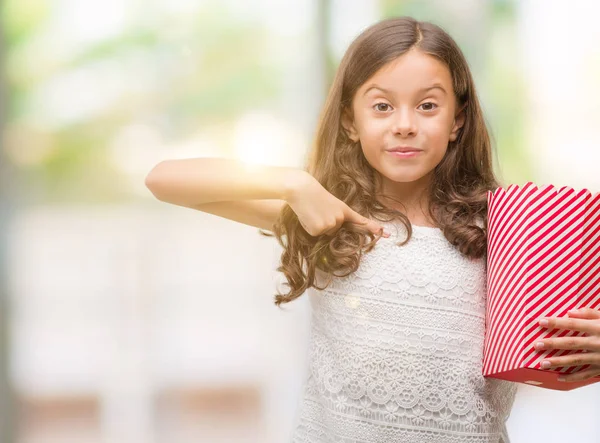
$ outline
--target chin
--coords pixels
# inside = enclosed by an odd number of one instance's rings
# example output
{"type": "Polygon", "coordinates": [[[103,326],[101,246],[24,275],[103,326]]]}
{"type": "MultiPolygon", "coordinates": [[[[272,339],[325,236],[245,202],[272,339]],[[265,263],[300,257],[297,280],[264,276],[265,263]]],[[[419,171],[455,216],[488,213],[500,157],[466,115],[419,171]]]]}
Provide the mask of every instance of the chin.
{"type": "Polygon", "coordinates": [[[401,171],[397,170],[393,171],[386,170],[383,174],[388,180],[399,183],[410,183],[418,181],[424,178],[428,174],[416,171],[401,171]]]}
{"type": "Polygon", "coordinates": [[[386,175],[387,179],[396,183],[411,183],[416,182],[423,178],[425,176],[419,175],[411,176],[395,174],[396,175],[386,175]]]}

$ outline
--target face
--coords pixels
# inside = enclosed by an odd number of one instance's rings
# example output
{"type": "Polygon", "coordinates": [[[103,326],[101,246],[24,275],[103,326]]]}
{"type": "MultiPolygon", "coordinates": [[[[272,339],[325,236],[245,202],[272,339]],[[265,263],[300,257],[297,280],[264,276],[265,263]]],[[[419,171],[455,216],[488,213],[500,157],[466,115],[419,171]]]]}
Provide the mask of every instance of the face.
{"type": "Polygon", "coordinates": [[[445,64],[434,57],[413,49],[380,69],[358,89],[352,103],[352,116],[345,114],[344,125],[352,141],[360,141],[363,153],[372,167],[380,173],[384,192],[403,198],[403,194],[427,187],[434,170],[446,153],[448,142],[456,140],[459,130],[464,123],[464,113],[457,115],[456,102],[453,91],[451,74],[445,64]],[[390,149],[404,146],[419,149],[418,153],[410,156],[391,154],[390,149]]]}

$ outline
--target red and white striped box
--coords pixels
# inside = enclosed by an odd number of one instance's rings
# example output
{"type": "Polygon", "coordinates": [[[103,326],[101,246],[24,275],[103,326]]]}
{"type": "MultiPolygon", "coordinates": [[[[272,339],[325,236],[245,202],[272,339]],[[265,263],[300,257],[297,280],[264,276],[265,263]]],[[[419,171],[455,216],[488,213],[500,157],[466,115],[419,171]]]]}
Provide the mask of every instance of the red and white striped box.
{"type": "Polygon", "coordinates": [[[585,336],[581,332],[566,330],[550,330],[539,326],[538,320],[543,317],[566,316],[569,310],[586,307],[600,309],[600,194],[585,189],[578,191],[568,187],[556,188],[552,185],[537,186],[531,181],[522,186],[511,185],[506,189],[501,188],[488,192],[487,304],[483,362],[483,375],[558,390],[570,390],[600,381],[600,376],[578,382],[560,382],[556,380],[561,373],[572,373],[587,369],[589,365],[541,369],[541,362],[544,358],[582,352],[566,350],[537,351],[533,346],[539,339],[568,336],[585,336]]]}

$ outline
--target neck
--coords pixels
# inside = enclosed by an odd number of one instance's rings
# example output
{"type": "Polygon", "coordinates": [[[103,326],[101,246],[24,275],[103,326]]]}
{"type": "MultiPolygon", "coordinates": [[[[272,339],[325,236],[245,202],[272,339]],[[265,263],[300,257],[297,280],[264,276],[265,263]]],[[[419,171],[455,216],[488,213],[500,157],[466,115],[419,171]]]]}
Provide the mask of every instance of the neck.
{"type": "Polygon", "coordinates": [[[428,191],[430,183],[430,177],[426,176],[416,181],[410,182],[395,182],[383,176],[380,187],[382,195],[380,198],[381,203],[387,207],[395,209],[405,214],[412,223],[419,225],[428,225],[433,224],[428,212],[429,199],[429,195],[428,191]]]}

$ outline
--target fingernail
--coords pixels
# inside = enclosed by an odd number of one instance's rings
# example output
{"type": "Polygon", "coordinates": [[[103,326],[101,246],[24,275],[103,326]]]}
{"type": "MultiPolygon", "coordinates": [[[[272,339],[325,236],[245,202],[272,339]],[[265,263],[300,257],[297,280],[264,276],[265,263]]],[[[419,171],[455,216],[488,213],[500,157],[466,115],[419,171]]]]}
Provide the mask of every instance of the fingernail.
{"type": "Polygon", "coordinates": [[[390,236],[390,233],[387,231],[385,230],[383,231],[385,236],[388,237],[390,236]]]}
{"type": "Polygon", "coordinates": [[[549,323],[548,320],[544,319],[542,320],[540,320],[539,324],[543,327],[547,327],[549,323]]]}
{"type": "Polygon", "coordinates": [[[544,342],[537,342],[535,346],[536,349],[543,349],[544,345],[544,342]]]}
{"type": "Polygon", "coordinates": [[[563,377],[559,377],[556,379],[560,382],[563,382],[567,380],[563,377]]]}
{"type": "Polygon", "coordinates": [[[541,367],[543,368],[547,368],[551,366],[549,365],[551,365],[549,361],[544,361],[541,363],[541,367]]]}

